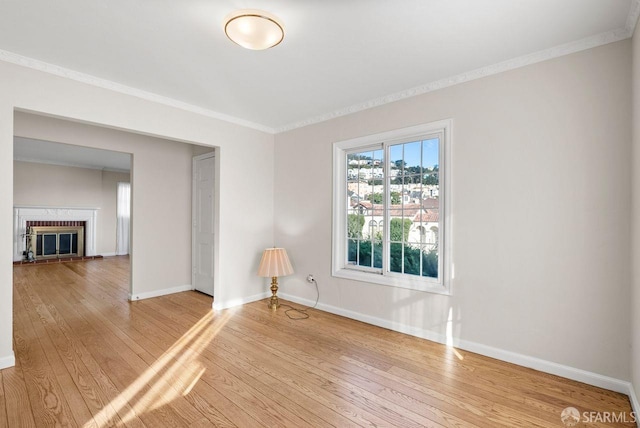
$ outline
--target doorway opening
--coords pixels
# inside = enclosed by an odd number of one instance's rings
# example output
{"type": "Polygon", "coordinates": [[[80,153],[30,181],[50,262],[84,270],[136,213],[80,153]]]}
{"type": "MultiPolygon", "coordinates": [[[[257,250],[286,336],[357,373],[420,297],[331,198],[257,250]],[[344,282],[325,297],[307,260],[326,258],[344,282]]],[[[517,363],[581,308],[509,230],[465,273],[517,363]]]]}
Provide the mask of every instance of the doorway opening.
{"type": "MultiPolygon", "coordinates": [[[[118,183],[131,183],[132,154],[21,136],[14,136],[14,242],[13,261],[20,264],[83,261],[119,255],[129,259],[128,242],[125,251],[118,253],[116,249],[117,197],[118,183]]],[[[122,235],[129,239],[129,223],[122,235]]],[[[131,207],[127,206],[126,216],[130,217],[131,207]]]]}
{"type": "MultiPolygon", "coordinates": [[[[215,152],[215,162],[219,163],[219,149],[178,141],[23,111],[14,111],[14,192],[13,203],[17,211],[14,219],[25,220],[25,225],[16,220],[14,243],[14,261],[24,260],[27,253],[26,220],[44,220],[36,210],[43,210],[47,220],[78,221],[83,225],[83,256],[79,254],[79,244],[75,245],[75,235],[71,234],[71,249],[67,248],[68,235],[54,237],[58,245],[48,250],[67,262],[71,253],[76,257],[127,257],[128,277],[128,299],[134,301],[194,289],[192,262],[192,214],[193,158],[215,152]],[[158,241],[168,227],[173,231],[169,248],[158,241]],[[109,163],[120,157],[126,166],[109,163]],[[126,183],[129,183],[128,207],[126,207],[126,183]],[[108,191],[108,203],[102,201],[101,195],[108,191]],[[60,249],[60,238],[64,248],[60,249]]],[[[217,252],[213,251],[213,274],[218,275],[217,252]]],[[[213,214],[213,231],[220,227],[213,214]]],[[[209,182],[218,187],[219,180],[217,176],[209,182]]],[[[51,247],[54,238],[44,238],[51,247]]],[[[215,164],[215,174],[219,175],[219,166],[215,164]]],[[[218,198],[216,190],[211,196],[218,198]]]]}

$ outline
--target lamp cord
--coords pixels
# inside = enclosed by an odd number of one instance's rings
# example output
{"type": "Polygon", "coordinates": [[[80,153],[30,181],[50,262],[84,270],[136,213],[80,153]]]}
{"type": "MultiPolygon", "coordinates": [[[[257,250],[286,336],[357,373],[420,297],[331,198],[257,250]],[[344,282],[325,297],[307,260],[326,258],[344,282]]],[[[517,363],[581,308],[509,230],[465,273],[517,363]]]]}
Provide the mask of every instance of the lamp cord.
{"type": "Polygon", "coordinates": [[[311,309],[315,309],[318,303],[319,299],[319,290],[317,282],[314,278],[312,281],[315,285],[317,294],[316,300],[313,306],[301,309],[295,308],[289,305],[285,304],[281,304],[280,306],[290,308],[284,311],[285,315],[290,319],[295,320],[299,320],[308,319],[309,315],[307,311],[311,309]],[[294,316],[293,316],[288,312],[293,312],[299,314],[294,316]]]}

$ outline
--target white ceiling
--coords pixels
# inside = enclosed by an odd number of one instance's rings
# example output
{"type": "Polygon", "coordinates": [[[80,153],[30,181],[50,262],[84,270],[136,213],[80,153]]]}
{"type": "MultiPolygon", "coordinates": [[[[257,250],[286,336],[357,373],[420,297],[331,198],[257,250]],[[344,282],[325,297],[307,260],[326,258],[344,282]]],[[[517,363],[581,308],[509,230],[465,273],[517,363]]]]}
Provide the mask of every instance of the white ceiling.
{"type": "Polygon", "coordinates": [[[639,0],[193,0],[1,0],[0,5],[0,58],[62,75],[271,132],[282,131],[486,75],[632,36],[640,9],[639,0]],[[284,43],[265,51],[246,51],[228,40],[222,30],[223,19],[228,13],[245,8],[264,9],[281,18],[287,28],[284,43]]]}
{"type": "Polygon", "coordinates": [[[131,168],[131,154],[105,150],[45,141],[18,137],[14,137],[14,160],[85,168],[116,171],[129,172],[131,168]]]}

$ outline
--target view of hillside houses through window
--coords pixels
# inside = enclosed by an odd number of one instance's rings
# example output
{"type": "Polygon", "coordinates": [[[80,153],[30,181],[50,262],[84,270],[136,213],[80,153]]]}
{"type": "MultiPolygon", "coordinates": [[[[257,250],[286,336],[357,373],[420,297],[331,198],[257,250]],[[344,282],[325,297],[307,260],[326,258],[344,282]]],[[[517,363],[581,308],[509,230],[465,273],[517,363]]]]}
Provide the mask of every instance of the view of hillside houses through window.
{"type": "Polygon", "coordinates": [[[438,278],[438,252],[440,235],[439,200],[439,137],[387,145],[387,161],[385,161],[385,148],[380,146],[369,149],[347,153],[347,210],[348,265],[373,269],[425,277],[438,278]]]}

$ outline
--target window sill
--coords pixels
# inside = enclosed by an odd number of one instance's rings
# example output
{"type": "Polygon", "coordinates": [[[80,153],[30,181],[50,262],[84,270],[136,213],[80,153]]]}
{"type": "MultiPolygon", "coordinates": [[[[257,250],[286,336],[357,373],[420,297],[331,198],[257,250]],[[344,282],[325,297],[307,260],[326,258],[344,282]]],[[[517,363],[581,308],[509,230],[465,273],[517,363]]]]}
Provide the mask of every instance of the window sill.
{"type": "Polygon", "coordinates": [[[381,274],[359,271],[360,270],[342,268],[332,272],[332,276],[345,279],[388,286],[392,287],[401,288],[430,293],[446,295],[451,295],[450,288],[436,283],[430,283],[417,277],[414,279],[405,275],[401,277],[385,276],[381,274]]]}

